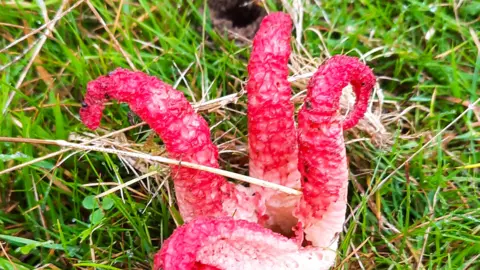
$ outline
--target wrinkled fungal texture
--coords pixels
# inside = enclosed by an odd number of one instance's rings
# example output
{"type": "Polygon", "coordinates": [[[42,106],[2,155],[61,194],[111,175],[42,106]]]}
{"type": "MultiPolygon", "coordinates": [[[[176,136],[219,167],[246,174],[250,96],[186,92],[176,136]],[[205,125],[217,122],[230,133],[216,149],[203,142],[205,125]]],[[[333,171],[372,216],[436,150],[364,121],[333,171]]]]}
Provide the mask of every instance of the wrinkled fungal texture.
{"type": "Polygon", "coordinates": [[[271,178],[267,180],[281,184],[287,183],[288,175],[297,168],[288,166],[289,163],[296,163],[297,157],[297,149],[296,134],[294,122],[294,107],[290,101],[291,95],[291,89],[288,80],[288,61],[290,53],[290,35],[292,24],[289,16],[283,13],[274,13],[264,18],[254,40],[252,52],[248,67],[249,79],[247,84],[248,102],[248,116],[250,168],[250,174],[256,177],[271,178]]]}
{"type": "MultiPolygon", "coordinates": [[[[298,159],[296,132],[294,121],[294,107],[290,100],[291,96],[290,84],[287,80],[288,74],[288,63],[290,52],[290,43],[292,24],[290,17],[284,13],[272,13],[264,18],[256,35],[253,42],[253,48],[248,66],[249,79],[247,84],[248,104],[249,155],[250,159],[249,169],[251,176],[294,188],[300,188],[300,175],[297,168],[297,157],[298,159]]],[[[271,227],[280,227],[276,230],[284,232],[290,230],[296,222],[292,214],[297,198],[275,191],[265,189],[261,191],[266,203],[268,220],[266,226],[271,227]]],[[[253,187],[258,190],[263,188],[253,187]]]]}
{"type": "MultiPolygon", "coordinates": [[[[207,122],[195,112],[183,94],[158,79],[139,72],[134,72],[123,69],[118,69],[106,76],[102,76],[88,84],[87,91],[84,101],[84,106],[80,111],[81,118],[85,125],[91,129],[97,128],[100,122],[105,101],[109,99],[115,99],[129,104],[132,111],[149,124],[160,136],[163,140],[170,157],[176,159],[218,168],[218,150],[211,142],[209,128],[207,122]]],[[[175,187],[179,209],[185,221],[190,221],[193,217],[208,215],[220,216],[230,214],[225,212],[222,205],[223,201],[231,197],[233,188],[223,177],[208,172],[173,166],[172,175],[174,179],[175,187]]]]}
{"type": "Polygon", "coordinates": [[[346,209],[346,201],[348,182],[348,170],[342,129],[354,126],[365,112],[372,87],[376,80],[370,69],[355,58],[340,55],[333,57],[320,67],[309,82],[307,96],[303,106],[298,115],[299,169],[302,175],[302,188],[303,196],[297,209],[296,214],[305,233],[306,239],[312,242],[312,246],[326,247],[331,245],[337,234],[341,232],[346,209]],[[339,113],[339,102],[342,91],[350,82],[356,94],[356,102],[355,107],[345,121],[339,113]]]}
{"type": "Polygon", "coordinates": [[[154,269],[176,270],[191,269],[225,269],[232,270],[255,269],[270,270],[303,269],[328,269],[331,259],[324,256],[315,249],[299,247],[294,241],[261,226],[257,224],[242,220],[235,220],[229,217],[222,218],[200,218],[193,221],[176,229],[172,236],[164,243],[160,252],[155,255],[155,262],[154,269]]]}

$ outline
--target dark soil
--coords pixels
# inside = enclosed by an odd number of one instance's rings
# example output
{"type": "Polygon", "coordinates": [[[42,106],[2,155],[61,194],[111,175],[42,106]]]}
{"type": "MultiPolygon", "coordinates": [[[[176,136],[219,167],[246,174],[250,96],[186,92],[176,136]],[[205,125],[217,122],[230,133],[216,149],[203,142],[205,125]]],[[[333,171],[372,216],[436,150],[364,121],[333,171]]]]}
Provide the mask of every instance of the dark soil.
{"type": "Polygon", "coordinates": [[[210,10],[210,14],[212,22],[217,31],[223,32],[227,34],[229,38],[239,40],[252,39],[257,31],[261,21],[266,14],[265,9],[258,4],[257,1],[247,0],[209,0],[208,5],[210,10]]]}

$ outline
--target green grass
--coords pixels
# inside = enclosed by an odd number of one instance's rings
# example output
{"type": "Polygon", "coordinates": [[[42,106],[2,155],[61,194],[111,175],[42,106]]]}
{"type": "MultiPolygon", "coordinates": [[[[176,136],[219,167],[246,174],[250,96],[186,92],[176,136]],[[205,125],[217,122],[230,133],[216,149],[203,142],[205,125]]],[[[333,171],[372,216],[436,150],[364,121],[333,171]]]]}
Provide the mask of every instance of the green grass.
{"type": "MultiPolygon", "coordinates": [[[[393,78],[379,80],[385,98],[381,118],[391,138],[391,144],[380,145],[369,140],[348,144],[352,181],[349,200],[352,212],[341,240],[338,259],[344,269],[423,269],[480,269],[480,183],[479,168],[467,169],[458,167],[480,163],[480,121],[472,110],[467,112],[445,130],[466,108],[479,97],[480,45],[474,42],[475,34],[480,36],[479,1],[465,1],[457,8],[458,1],[412,1],[321,1],[323,6],[305,5],[302,42],[307,52],[318,60],[326,55],[320,38],[312,29],[320,32],[330,53],[357,56],[376,49],[366,60],[377,76],[393,78]],[[426,35],[433,32],[427,41],[426,35]]],[[[0,176],[0,269],[30,269],[45,266],[49,269],[125,269],[129,268],[146,269],[152,265],[152,255],[175,228],[167,198],[167,190],[155,191],[163,180],[168,178],[168,170],[161,166],[160,176],[107,196],[97,203],[91,198],[113,186],[99,185],[83,186],[88,183],[125,182],[136,177],[117,156],[91,152],[67,152],[0,176]]],[[[2,110],[12,92],[16,93],[7,113],[0,115],[0,136],[45,139],[68,139],[70,134],[88,132],[78,119],[78,105],[89,81],[118,67],[130,66],[87,4],[83,3],[59,20],[51,37],[46,41],[20,87],[16,86],[31,57],[31,52],[0,73],[0,106],[2,110]]],[[[200,100],[205,92],[207,101],[239,91],[246,76],[246,65],[250,49],[236,45],[213,30],[211,24],[197,8],[205,6],[203,1],[108,1],[90,0],[136,68],[174,84],[189,66],[184,79],[178,86],[190,100],[200,100]]],[[[40,9],[36,4],[22,1],[0,1],[0,49],[45,23],[40,9]]],[[[0,142],[0,171],[58,151],[60,147],[34,143],[0,142]]],[[[217,144],[239,137],[238,145],[246,143],[246,116],[237,112],[224,109],[205,114],[211,125],[224,121],[211,131],[214,139],[228,132],[217,144]]],[[[127,105],[112,104],[106,110],[99,135],[130,126],[127,105]]],[[[147,142],[151,132],[145,126],[124,132],[132,148],[148,152],[155,151],[147,142]]],[[[40,36],[34,35],[0,55],[0,64],[9,63],[40,36]]],[[[50,20],[61,5],[60,0],[45,1],[50,20]]],[[[223,167],[230,169],[235,155],[223,154],[223,167]]],[[[370,138],[372,134],[348,132],[348,139],[370,138]]],[[[245,96],[237,105],[231,104],[229,108],[245,113],[245,96]]],[[[284,10],[280,4],[267,0],[270,10],[284,10]]],[[[122,141],[122,137],[116,136],[110,142],[122,141]]]]}

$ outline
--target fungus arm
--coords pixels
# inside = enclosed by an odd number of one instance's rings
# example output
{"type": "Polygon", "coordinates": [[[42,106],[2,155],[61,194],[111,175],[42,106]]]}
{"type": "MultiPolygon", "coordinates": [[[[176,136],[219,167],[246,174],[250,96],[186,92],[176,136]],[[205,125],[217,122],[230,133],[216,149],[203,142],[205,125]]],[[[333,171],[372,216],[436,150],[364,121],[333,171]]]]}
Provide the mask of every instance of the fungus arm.
{"type": "Polygon", "coordinates": [[[242,220],[234,220],[228,217],[222,218],[201,218],[193,221],[176,229],[172,236],[164,243],[161,250],[154,257],[154,270],[162,269],[169,270],[192,269],[222,269],[235,270],[252,269],[291,270],[295,269],[314,270],[329,269],[331,260],[324,257],[320,250],[309,248],[299,248],[296,242],[261,226],[257,224],[242,220]]]}
{"type": "Polygon", "coordinates": [[[343,129],[349,128],[355,125],[364,114],[375,78],[371,70],[355,58],[339,55],[333,57],[320,67],[309,82],[306,99],[303,106],[298,115],[299,129],[299,161],[298,166],[302,176],[302,189],[303,195],[295,214],[299,221],[298,227],[303,229],[307,241],[311,242],[314,247],[329,247],[336,249],[338,235],[341,231],[344,222],[347,203],[348,170],[343,133],[343,129]],[[343,90],[350,82],[357,96],[356,106],[347,120],[343,121],[342,116],[338,113],[340,96],[343,90]]]}
{"type": "MultiPolygon", "coordinates": [[[[87,127],[91,129],[98,128],[105,102],[109,99],[115,99],[129,104],[132,111],[149,124],[161,137],[171,158],[203,165],[218,168],[218,151],[215,145],[210,141],[210,132],[207,122],[199,115],[194,110],[183,94],[156,78],[140,72],[134,72],[123,69],[118,69],[106,76],[102,76],[88,84],[87,91],[80,114],[82,120],[87,127]]],[[[207,215],[216,216],[232,215],[235,211],[237,216],[255,220],[251,198],[239,191],[222,177],[211,173],[172,165],[172,172],[179,209],[186,223],[194,217],[207,215]],[[236,209],[237,205],[243,209],[236,209]]]]}
{"type": "MultiPolygon", "coordinates": [[[[249,150],[250,161],[249,168],[251,176],[259,178],[293,188],[300,188],[300,175],[297,168],[297,161],[298,155],[296,133],[294,121],[294,106],[290,100],[291,96],[290,84],[287,80],[288,74],[288,62],[290,54],[290,41],[292,26],[291,18],[286,14],[278,12],[266,16],[263,20],[253,42],[253,48],[248,66],[249,79],[247,84],[248,104],[248,116],[249,150]]],[[[259,187],[255,187],[262,195],[266,202],[266,214],[268,218],[266,226],[277,226],[276,231],[289,232],[296,221],[291,214],[299,198],[259,187]]]]}

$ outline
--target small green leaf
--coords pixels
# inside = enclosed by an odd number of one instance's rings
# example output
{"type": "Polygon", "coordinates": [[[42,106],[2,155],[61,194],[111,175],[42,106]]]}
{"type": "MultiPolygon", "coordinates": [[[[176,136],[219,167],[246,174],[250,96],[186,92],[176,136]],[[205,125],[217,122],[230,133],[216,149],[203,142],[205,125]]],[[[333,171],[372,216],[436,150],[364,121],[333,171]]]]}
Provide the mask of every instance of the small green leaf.
{"type": "Polygon", "coordinates": [[[96,201],[95,196],[91,195],[86,197],[85,197],[83,201],[82,200],[82,204],[84,208],[92,210],[97,208],[99,207],[98,204],[97,199],[96,201]]]}
{"type": "Polygon", "coordinates": [[[107,198],[104,198],[102,202],[102,206],[104,210],[108,210],[112,208],[114,205],[114,200],[109,197],[105,197],[107,198]]]}
{"type": "Polygon", "coordinates": [[[103,219],[104,215],[103,211],[99,209],[96,209],[90,216],[90,220],[92,224],[98,224],[103,219]]]}
{"type": "Polygon", "coordinates": [[[26,245],[19,248],[19,250],[22,254],[26,255],[28,254],[39,245],[34,243],[32,243],[27,245],[26,245]]]}

